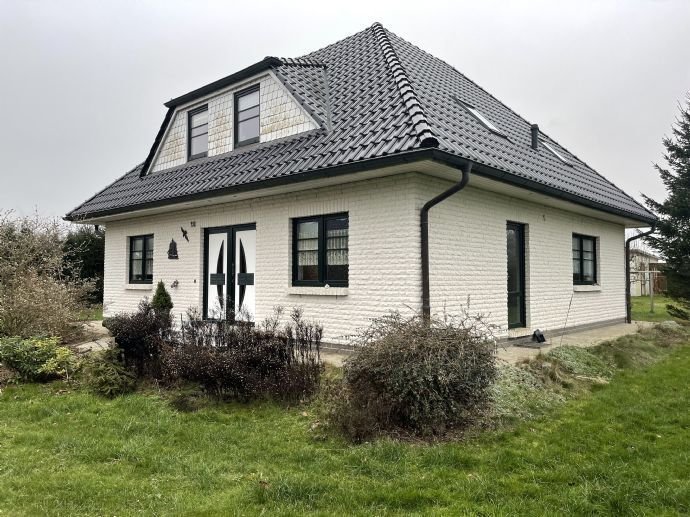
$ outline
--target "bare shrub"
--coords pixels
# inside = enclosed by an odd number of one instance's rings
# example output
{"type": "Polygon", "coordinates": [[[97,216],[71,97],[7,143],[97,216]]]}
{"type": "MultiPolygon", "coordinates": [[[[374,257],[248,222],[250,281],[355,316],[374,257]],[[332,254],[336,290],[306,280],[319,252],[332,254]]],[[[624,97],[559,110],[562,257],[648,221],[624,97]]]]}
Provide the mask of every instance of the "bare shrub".
{"type": "Polygon", "coordinates": [[[377,319],[355,339],[356,352],[345,362],[342,381],[329,386],[331,400],[325,415],[328,422],[354,441],[361,441],[382,433],[409,434],[421,436],[438,435],[467,425],[490,402],[490,389],[496,376],[495,349],[491,325],[486,324],[481,317],[470,317],[435,319],[427,323],[419,315],[407,318],[396,312],[377,319]]]}
{"type": "Polygon", "coordinates": [[[0,335],[9,335],[27,337],[34,335],[57,335],[67,338],[77,330],[72,323],[77,320],[79,311],[92,288],[92,283],[79,278],[79,268],[77,263],[67,267],[73,259],[69,254],[65,256],[62,243],[64,228],[57,220],[39,217],[14,217],[13,212],[0,212],[0,335]]]}
{"type": "Polygon", "coordinates": [[[277,308],[275,314],[258,327],[245,323],[230,324],[224,321],[204,321],[196,310],[190,311],[181,331],[179,341],[170,343],[163,352],[163,371],[168,381],[184,380],[199,383],[206,392],[217,397],[224,397],[245,401],[266,396],[291,401],[300,400],[313,394],[319,384],[322,368],[320,358],[321,326],[305,321],[300,310],[293,310],[290,323],[282,327],[279,322],[282,309],[277,308]]]}

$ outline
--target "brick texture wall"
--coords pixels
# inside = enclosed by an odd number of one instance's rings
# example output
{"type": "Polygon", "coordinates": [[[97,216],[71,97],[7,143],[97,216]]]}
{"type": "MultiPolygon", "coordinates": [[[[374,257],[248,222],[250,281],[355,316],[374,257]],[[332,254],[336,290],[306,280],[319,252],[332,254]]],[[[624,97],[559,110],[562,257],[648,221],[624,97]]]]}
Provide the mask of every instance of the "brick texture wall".
{"type": "Polygon", "coordinates": [[[411,246],[409,228],[414,225],[412,175],[402,175],[339,186],[257,199],[199,209],[107,223],[106,237],[104,313],[108,315],[124,311],[133,311],[144,296],[151,297],[157,280],[163,280],[168,286],[176,279],[180,286],[170,289],[176,318],[189,307],[202,307],[203,277],[203,228],[249,223],[256,223],[256,320],[260,321],[271,313],[274,306],[303,307],[306,317],[323,322],[329,342],[341,342],[358,327],[366,326],[370,318],[384,314],[389,308],[403,310],[418,303],[418,294],[412,286],[417,283],[416,272],[410,267],[418,258],[411,246]],[[291,218],[338,212],[349,212],[349,287],[345,296],[329,295],[343,290],[291,286],[291,218]],[[127,254],[128,236],[154,233],[154,285],[150,286],[128,285],[127,254]],[[179,260],[169,260],[166,253],[172,238],[177,242],[179,260]],[[189,243],[182,238],[180,226],[189,231],[189,243]],[[193,220],[197,227],[190,227],[193,220]]]}
{"type": "MultiPolygon", "coordinates": [[[[469,312],[487,314],[492,322],[507,328],[507,265],[506,222],[511,221],[525,224],[526,294],[527,331],[511,331],[512,335],[531,333],[531,329],[551,330],[563,327],[570,307],[567,323],[568,327],[625,317],[624,228],[620,225],[469,187],[430,210],[430,261],[432,310],[439,311],[445,308],[452,314],[469,303],[469,312]],[[598,278],[600,286],[586,291],[575,291],[572,280],[572,233],[590,235],[598,238],[598,278]]],[[[415,209],[419,210],[426,201],[448,187],[450,183],[426,177],[417,177],[415,209]]]]}
{"type": "Polygon", "coordinates": [[[184,164],[187,160],[187,111],[208,103],[208,156],[216,156],[233,150],[234,93],[256,84],[260,84],[260,141],[265,142],[286,137],[317,128],[315,123],[302,107],[298,104],[281,83],[270,74],[266,74],[253,81],[245,83],[238,87],[179,109],[172,118],[170,127],[162,143],[151,170],[155,172],[184,164]]]}
{"type": "MultiPolygon", "coordinates": [[[[105,315],[134,310],[142,297],[152,295],[151,286],[128,286],[127,237],[152,232],[155,236],[154,281],[179,282],[178,288],[170,289],[177,317],[189,307],[202,306],[203,228],[256,222],[257,231],[256,294],[256,318],[258,322],[270,313],[275,305],[303,307],[306,316],[324,323],[327,342],[345,342],[348,335],[389,310],[419,310],[421,290],[419,214],[422,204],[451,184],[415,173],[384,178],[161,215],[111,222],[106,226],[105,315]],[[350,270],[347,291],[291,287],[291,218],[348,211],[350,230],[349,246],[350,270]],[[171,239],[176,239],[180,260],[168,260],[167,251],[171,239]],[[180,227],[189,231],[190,243],[182,238],[180,227]]],[[[526,223],[527,327],[547,330],[563,327],[572,297],[568,326],[614,319],[625,316],[623,257],[624,229],[619,225],[469,187],[431,210],[430,237],[432,311],[456,313],[470,302],[469,312],[484,314],[507,333],[506,221],[526,223]],[[600,287],[590,292],[575,292],[572,283],[571,233],[576,232],[598,237],[600,287]]]]}

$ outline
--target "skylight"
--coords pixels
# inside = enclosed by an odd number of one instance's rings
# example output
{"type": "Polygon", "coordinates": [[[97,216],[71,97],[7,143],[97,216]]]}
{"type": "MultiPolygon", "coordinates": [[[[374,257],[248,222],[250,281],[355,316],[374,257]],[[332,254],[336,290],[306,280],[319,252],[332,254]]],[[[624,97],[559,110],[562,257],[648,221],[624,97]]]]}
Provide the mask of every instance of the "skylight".
{"type": "Polygon", "coordinates": [[[485,127],[495,134],[502,136],[506,136],[504,132],[500,131],[488,118],[483,115],[480,111],[466,103],[456,98],[454,99],[460,104],[473,116],[485,127]]]}
{"type": "Polygon", "coordinates": [[[562,154],[558,151],[551,145],[547,142],[543,140],[540,140],[541,144],[546,148],[553,154],[562,162],[565,164],[573,166],[572,165],[572,163],[562,154]]]}

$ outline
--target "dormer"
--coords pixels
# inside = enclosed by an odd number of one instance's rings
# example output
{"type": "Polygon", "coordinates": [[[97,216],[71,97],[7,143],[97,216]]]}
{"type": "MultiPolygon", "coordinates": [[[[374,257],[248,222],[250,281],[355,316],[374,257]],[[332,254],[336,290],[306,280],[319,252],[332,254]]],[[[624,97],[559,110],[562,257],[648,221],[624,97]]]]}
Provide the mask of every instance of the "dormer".
{"type": "Polygon", "coordinates": [[[288,88],[283,78],[278,76],[273,68],[284,63],[276,58],[267,58],[244,70],[167,102],[168,113],[145,164],[142,175],[154,173],[183,165],[196,160],[217,156],[319,128],[320,122],[288,88]]]}

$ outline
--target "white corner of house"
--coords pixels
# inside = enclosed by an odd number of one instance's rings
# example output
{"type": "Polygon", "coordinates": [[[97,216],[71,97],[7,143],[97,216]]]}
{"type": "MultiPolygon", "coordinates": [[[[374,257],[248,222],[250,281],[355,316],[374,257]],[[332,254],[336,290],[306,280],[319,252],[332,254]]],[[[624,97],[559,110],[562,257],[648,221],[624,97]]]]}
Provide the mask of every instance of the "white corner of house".
{"type": "Polygon", "coordinates": [[[154,285],[150,284],[125,284],[124,287],[125,290],[149,291],[151,291],[154,285]]]}
{"type": "Polygon", "coordinates": [[[576,292],[601,292],[602,290],[601,286],[597,284],[593,285],[573,285],[573,291],[576,292]]]}
{"type": "Polygon", "coordinates": [[[322,296],[348,296],[348,288],[338,287],[321,287],[299,286],[288,286],[286,292],[290,295],[322,296]]]}

